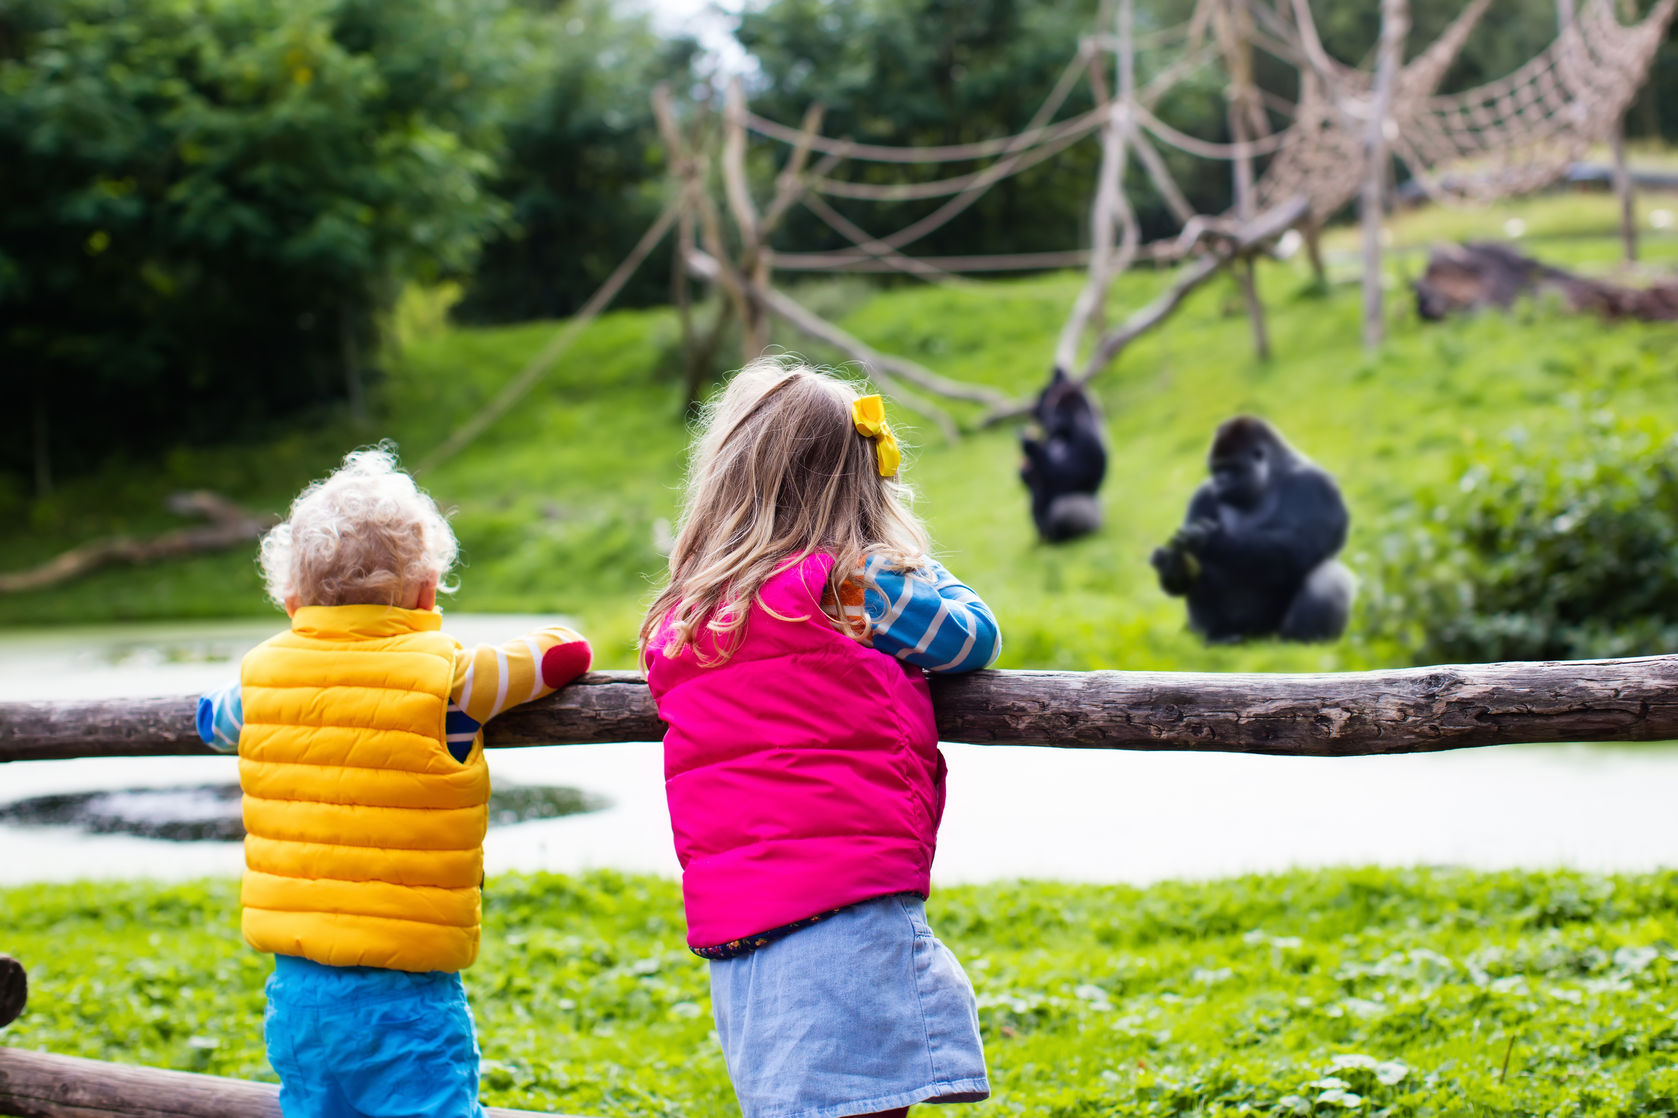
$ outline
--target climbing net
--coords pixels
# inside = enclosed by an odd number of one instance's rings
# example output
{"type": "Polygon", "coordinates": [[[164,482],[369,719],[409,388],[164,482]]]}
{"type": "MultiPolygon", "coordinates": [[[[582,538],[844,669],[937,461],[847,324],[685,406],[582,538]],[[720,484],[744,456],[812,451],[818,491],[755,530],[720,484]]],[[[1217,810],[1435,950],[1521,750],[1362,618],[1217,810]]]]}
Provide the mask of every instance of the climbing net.
{"type": "MultiPolygon", "coordinates": [[[[1622,25],[1612,0],[1588,0],[1548,48],[1506,77],[1460,93],[1438,94],[1443,78],[1495,0],[1472,0],[1439,38],[1392,74],[1390,84],[1326,54],[1306,0],[1196,0],[1182,24],[1137,34],[1133,27],[1133,0],[1103,0],[1095,34],[1085,37],[1026,126],[1014,135],[965,144],[911,147],[861,143],[822,134],[819,106],[796,128],[750,112],[738,81],[729,90],[719,153],[698,129],[682,130],[665,88],[653,96],[676,187],[670,204],[608,281],[534,359],[427,461],[442,461],[518,404],[672,228],[676,232],[673,292],[688,353],[688,398],[697,395],[703,353],[715,347],[728,317],[741,321],[743,358],[755,358],[768,344],[767,322],[772,316],[866,364],[873,377],[954,437],[957,425],[932,397],[983,404],[985,423],[1021,415],[1028,405],[987,387],[952,381],[904,357],[879,352],[803,306],[772,283],[773,272],[898,272],[936,283],[961,284],[968,273],[1084,267],[1087,277],[1060,335],[1053,362],[1085,382],[1135,340],[1167,319],[1195,287],[1228,270],[1242,287],[1258,353],[1268,352],[1252,257],[1297,225],[1315,254],[1315,230],[1363,189],[1367,209],[1372,171],[1394,155],[1428,194],[1441,201],[1486,201],[1534,191],[1556,180],[1587,148],[1610,137],[1648,73],[1678,1],[1658,0],[1642,19],[1622,25]],[[1094,135],[1102,146],[1087,250],[956,256],[912,255],[904,251],[959,216],[995,185],[1051,159],[1094,135]],[[1229,106],[1227,142],[1197,138],[1161,119],[1156,110],[1174,88],[1221,64],[1229,106]],[[1102,322],[1113,279],[1140,259],[1188,260],[1165,291],[1111,328],[1102,322]],[[1236,202],[1227,214],[1198,214],[1168,168],[1166,150],[1230,165],[1236,202]],[[770,247],[771,235],[793,205],[802,205],[849,243],[838,250],[801,252],[770,247]],[[872,233],[834,207],[834,199],[877,203],[941,199],[935,210],[887,234],[872,233]],[[1176,222],[1178,234],[1146,244],[1124,183],[1132,158],[1176,222]],[[768,204],[759,209],[744,171],[748,133],[791,149],[768,204]],[[881,183],[835,174],[841,165],[923,165],[980,164],[977,168],[917,181],[881,183]],[[1291,103],[1259,87],[1252,77],[1255,50],[1297,69],[1298,100],[1291,103]],[[709,331],[695,329],[689,283],[696,278],[724,293],[709,331]],[[1080,81],[1094,92],[1094,108],[1057,120],[1080,81]],[[1147,51],[1164,61],[1139,83],[1136,58],[1147,51]],[[712,198],[709,168],[721,163],[724,205],[712,198]],[[725,235],[722,213],[733,216],[734,237],[725,235]]],[[[1383,0],[1383,44],[1391,24],[1408,26],[1407,0],[1383,0]]]]}
{"type": "MultiPolygon", "coordinates": [[[[1353,200],[1370,171],[1370,116],[1383,112],[1386,147],[1428,195],[1445,202],[1484,201],[1530,192],[1553,182],[1592,145],[1608,137],[1645,79],[1678,0],[1661,0],[1638,22],[1621,24],[1613,0],[1589,0],[1547,49],[1505,78],[1462,92],[1440,96],[1438,86],[1494,0],[1472,0],[1439,38],[1397,71],[1389,100],[1379,103],[1373,75],[1330,58],[1320,43],[1307,0],[1197,0],[1186,22],[1141,36],[1131,31],[1129,3],[1108,1],[1097,34],[1086,38],[1026,127],[1013,136],[944,147],[892,147],[815,135],[738,108],[734,122],[760,136],[823,156],[817,166],[796,176],[796,200],[848,241],[846,247],[821,253],[760,249],[763,262],[783,271],[895,271],[940,283],[959,282],[963,273],[1085,265],[1090,277],[1063,330],[1055,361],[1070,369],[1114,277],[1140,258],[1173,259],[1227,247],[1222,263],[1248,257],[1249,309],[1261,314],[1249,271],[1255,231],[1274,236],[1287,224],[1260,220],[1303,198],[1308,232],[1353,200]],[[1092,222],[1089,250],[973,256],[914,256],[903,251],[961,214],[995,184],[1050,159],[1092,135],[1101,137],[1103,157],[1092,222]],[[1157,116],[1158,105],[1182,80],[1222,61],[1228,84],[1230,140],[1217,142],[1190,135],[1157,116]],[[1167,167],[1165,150],[1233,164],[1236,204],[1226,215],[1197,214],[1167,167]],[[890,233],[873,234],[837,211],[831,199],[877,202],[947,198],[936,210],[890,233]],[[1134,208],[1120,182],[1133,158],[1178,224],[1179,235],[1144,245],[1134,208]],[[834,175],[836,163],[922,165],[985,161],[985,165],[961,174],[885,184],[834,175]],[[1253,52],[1259,49],[1298,68],[1298,102],[1291,104],[1258,88],[1251,77],[1253,52]],[[1136,82],[1136,55],[1144,50],[1173,50],[1176,57],[1143,83],[1136,82]],[[1059,121],[1055,119],[1082,78],[1095,92],[1096,107],[1059,121]]],[[[1079,368],[1082,380],[1094,375],[1130,340],[1165,316],[1144,315],[1097,339],[1079,368]]]]}
{"type": "MultiPolygon", "coordinates": [[[[1613,0],[1590,0],[1548,48],[1507,77],[1458,93],[1438,96],[1437,89],[1447,69],[1490,5],[1490,0],[1474,0],[1438,41],[1401,71],[1388,116],[1388,134],[1394,153],[1421,189],[1438,202],[1485,202],[1530,193],[1554,182],[1593,145],[1608,137],[1643,84],[1674,13],[1675,0],[1660,0],[1642,20],[1624,26],[1616,19],[1613,0]]],[[[1302,76],[1302,94],[1292,129],[1259,184],[1260,198],[1271,199],[1306,193],[1318,218],[1333,213],[1356,196],[1366,165],[1362,129],[1372,102],[1370,76],[1329,60],[1307,29],[1301,41],[1311,65],[1302,76]]]]}

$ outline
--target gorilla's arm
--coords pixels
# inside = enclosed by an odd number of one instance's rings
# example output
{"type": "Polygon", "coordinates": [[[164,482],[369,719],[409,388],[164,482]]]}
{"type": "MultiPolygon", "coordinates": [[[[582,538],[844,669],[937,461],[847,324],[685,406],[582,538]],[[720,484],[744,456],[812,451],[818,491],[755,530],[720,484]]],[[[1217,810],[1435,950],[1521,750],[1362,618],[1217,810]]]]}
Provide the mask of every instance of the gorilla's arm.
{"type": "Polygon", "coordinates": [[[1343,546],[1350,520],[1337,486],[1329,475],[1312,465],[1293,472],[1281,480],[1271,515],[1240,533],[1214,532],[1200,548],[1199,555],[1206,563],[1224,567],[1240,566],[1252,580],[1278,585],[1294,585],[1343,546]]]}
{"type": "Polygon", "coordinates": [[[1173,596],[1186,595],[1201,575],[1202,565],[1196,554],[1202,550],[1206,540],[1217,530],[1217,500],[1211,483],[1202,483],[1191,500],[1182,525],[1166,544],[1155,549],[1149,560],[1156,569],[1162,591],[1173,596]]]}

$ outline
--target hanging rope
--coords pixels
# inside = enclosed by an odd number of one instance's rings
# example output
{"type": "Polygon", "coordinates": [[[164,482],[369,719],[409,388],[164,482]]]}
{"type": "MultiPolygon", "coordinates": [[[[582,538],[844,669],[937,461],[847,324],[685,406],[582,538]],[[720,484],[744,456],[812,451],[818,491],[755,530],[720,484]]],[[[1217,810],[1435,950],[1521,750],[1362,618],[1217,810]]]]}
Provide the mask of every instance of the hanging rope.
{"type": "Polygon", "coordinates": [[[1098,108],[1069,119],[1042,132],[1042,142],[1021,152],[1006,174],[996,175],[992,167],[958,176],[918,183],[881,184],[861,183],[825,177],[812,177],[807,181],[811,189],[830,196],[880,202],[926,199],[956,194],[971,188],[987,175],[992,183],[1019,173],[1058,154],[1100,128],[1105,116],[1098,108]]]}
{"type": "Polygon", "coordinates": [[[509,411],[544,377],[571,346],[582,331],[612,300],[673,225],[682,211],[679,199],[673,199],[616,269],[576,314],[566,321],[549,341],[501,391],[457,429],[411,471],[417,477],[456,455],[509,411]]]}

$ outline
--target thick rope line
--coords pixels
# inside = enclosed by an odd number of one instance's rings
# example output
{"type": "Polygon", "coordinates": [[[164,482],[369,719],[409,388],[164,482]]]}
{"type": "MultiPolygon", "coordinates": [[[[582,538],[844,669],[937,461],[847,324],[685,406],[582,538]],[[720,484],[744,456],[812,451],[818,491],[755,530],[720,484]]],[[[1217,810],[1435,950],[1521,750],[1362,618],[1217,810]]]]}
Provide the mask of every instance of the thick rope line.
{"type": "MultiPolygon", "coordinates": [[[[907,147],[835,141],[820,136],[808,141],[813,150],[862,161],[916,164],[920,163],[959,162],[1019,151],[1038,144],[1050,129],[1048,123],[1070,94],[1083,69],[1083,54],[1081,50],[1063,69],[1050,93],[1022,131],[1011,136],[957,145],[907,147]]],[[[804,142],[804,133],[747,111],[744,116],[745,126],[761,135],[786,143],[804,142]]]]}
{"type": "MultiPolygon", "coordinates": [[[[1058,269],[1086,266],[1091,255],[1088,249],[1030,253],[951,256],[903,257],[949,274],[1058,269]]],[[[775,270],[817,272],[888,272],[901,270],[897,265],[874,255],[840,251],[831,253],[772,253],[770,258],[775,270]]]]}
{"type": "Polygon", "coordinates": [[[927,262],[909,257],[876,240],[833,208],[819,195],[807,195],[801,199],[804,206],[863,252],[887,265],[892,269],[933,283],[954,284],[970,288],[974,286],[927,262]]]}
{"type": "Polygon", "coordinates": [[[411,471],[417,477],[457,454],[515,406],[542,378],[571,346],[584,329],[611,301],[676,221],[682,210],[679,199],[670,202],[616,269],[575,315],[568,319],[549,341],[502,390],[411,471]]]}
{"type": "MultiPolygon", "coordinates": [[[[878,202],[917,200],[948,196],[969,189],[982,177],[990,173],[990,168],[958,176],[918,183],[880,184],[862,183],[824,177],[813,177],[807,181],[811,189],[830,196],[878,202]]],[[[1050,138],[1022,152],[1006,175],[992,177],[993,182],[1015,175],[1052,157],[1101,128],[1104,117],[1100,110],[1092,110],[1055,126],[1044,134],[1050,138]]]]}
{"type": "Polygon", "coordinates": [[[1230,161],[1273,154],[1287,143],[1289,130],[1274,133],[1264,139],[1237,143],[1227,143],[1202,140],[1184,133],[1160,120],[1146,109],[1137,106],[1135,111],[1138,122],[1149,133],[1162,142],[1181,151],[1206,158],[1230,161]]]}

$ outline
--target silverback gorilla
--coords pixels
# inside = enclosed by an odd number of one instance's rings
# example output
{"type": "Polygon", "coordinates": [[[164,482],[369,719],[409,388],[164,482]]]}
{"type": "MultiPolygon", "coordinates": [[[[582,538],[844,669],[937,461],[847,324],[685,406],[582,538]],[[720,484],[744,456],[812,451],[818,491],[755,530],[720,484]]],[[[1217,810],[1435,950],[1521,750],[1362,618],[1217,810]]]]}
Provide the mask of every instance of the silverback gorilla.
{"type": "Polygon", "coordinates": [[[1224,422],[1216,432],[1209,457],[1210,479],[1195,492],[1180,530],[1150,557],[1166,593],[1186,596],[1190,625],[1210,642],[1227,642],[1268,635],[1299,641],[1332,640],[1344,632],[1355,588],[1353,576],[1335,557],[1346,540],[1349,516],[1334,478],[1294,450],[1272,426],[1256,417],[1240,416],[1224,422]]]}
{"type": "Polygon", "coordinates": [[[1105,475],[1106,456],[1102,426],[1086,390],[1057,367],[1038,399],[1033,415],[1042,432],[1040,438],[1025,433],[1020,439],[1025,459],[1019,475],[1030,491],[1032,517],[1042,540],[1057,543],[1096,531],[1101,522],[1101,508],[1095,496],[1105,475]]]}

